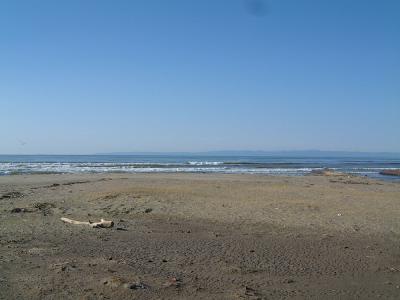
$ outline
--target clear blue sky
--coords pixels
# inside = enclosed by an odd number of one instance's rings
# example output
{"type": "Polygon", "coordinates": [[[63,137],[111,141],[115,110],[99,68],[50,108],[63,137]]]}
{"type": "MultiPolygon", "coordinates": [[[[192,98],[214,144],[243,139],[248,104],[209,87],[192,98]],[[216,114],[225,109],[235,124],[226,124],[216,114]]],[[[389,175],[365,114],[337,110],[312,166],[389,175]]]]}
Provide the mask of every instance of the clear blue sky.
{"type": "Polygon", "coordinates": [[[36,1],[2,0],[0,4],[0,153],[88,153],[122,151],[196,151],[229,149],[246,150],[295,150],[304,149],[378,151],[400,151],[400,1],[336,0],[280,0],[259,2],[261,10],[254,12],[252,2],[240,0],[176,0],[108,1],[94,0],[36,1]]]}

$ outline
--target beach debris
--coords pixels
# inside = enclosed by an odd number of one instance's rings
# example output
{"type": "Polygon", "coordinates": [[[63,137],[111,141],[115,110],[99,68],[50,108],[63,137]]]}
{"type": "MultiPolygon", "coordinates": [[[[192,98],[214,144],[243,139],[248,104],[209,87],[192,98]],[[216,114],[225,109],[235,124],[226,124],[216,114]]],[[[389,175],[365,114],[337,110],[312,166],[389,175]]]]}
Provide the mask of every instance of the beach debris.
{"type": "Polygon", "coordinates": [[[77,270],[77,268],[74,262],[65,262],[61,263],[58,263],[50,265],[50,269],[53,270],[54,270],[58,273],[63,272],[73,271],[77,270]]]}
{"type": "Polygon", "coordinates": [[[113,193],[111,194],[106,195],[103,197],[99,198],[99,200],[111,200],[117,198],[122,194],[118,193],[113,193]]]}
{"type": "Polygon", "coordinates": [[[395,267],[390,267],[388,268],[390,272],[400,272],[400,269],[394,268],[395,267]]]}
{"type": "Polygon", "coordinates": [[[340,213],[338,213],[337,216],[342,216],[342,214],[340,213]]]}
{"type": "Polygon", "coordinates": [[[121,278],[121,277],[113,276],[102,280],[103,285],[104,285],[108,286],[112,288],[116,288],[121,286],[128,282],[125,282],[127,281],[121,278]]]}
{"type": "Polygon", "coordinates": [[[116,230],[121,231],[127,231],[129,230],[123,227],[117,227],[116,230]]]}
{"type": "Polygon", "coordinates": [[[287,283],[294,283],[295,281],[294,280],[290,278],[291,279],[287,279],[286,282],[287,283]]]}
{"type": "Polygon", "coordinates": [[[139,281],[135,282],[130,282],[127,280],[123,278],[116,276],[111,276],[113,277],[106,278],[102,280],[102,284],[106,286],[108,286],[112,288],[117,288],[122,287],[127,289],[136,290],[145,289],[149,288],[149,286],[139,281]]]}
{"type": "Polygon", "coordinates": [[[51,213],[51,209],[56,207],[55,206],[53,203],[43,202],[38,202],[40,203],[36,203],[33,205],[34,207],[35,208],[42,212],[45,216],[51,213]]]}
{"type": "Polygon", "coordinates": [[[17,207],[12,209],[11,212],[12,213],[24,213],[31,212],[40,211],[45,215],[47,215],[51,213],[51,208],[54,208],[55,206],[54,204],[45,202],[43,203],[35,203],[33,206],[33,208],[25,208],[17,207]]]}
{"type": "MultiPolygon", "coordinates": [[[[330,176],[341,176],[348,175],[342,172],[340,172],[327,168],[323,168],[325,169],[315,169],[310,172],[311,175],[315,175],[330,176]]],[[[349,175],[348,177],[350,177],[349,175]]]]}
{"type": "Polygon", "coordinates": [[[245,296],[257,296],[259,295],[257,291],[254,289],[248,286],[245,286],[244,288],[244,292],[243,290],[245,296]]]}
{"type": "Polygon", "coordinates": [[[90,181],[77,181],[73,182],[69,182],[61,184],[64,186],[69,186],[73,185],[78,184],[90,183],[90,181]]]}
{"type": "Polygon", "coordinates": [[[380,172],[378,173],[382,175],[395,176],[400,176],[400,169],[393,169],[391,170],[384,170],[380,172]]]}
{"type": "Polygon", "coordinates": [[[87,225],[93,228],[110,228],[114,226],[114,222],[113,221],[109,221],[102,219],[101,218],[100,222],[93,222],[89,220],[88,222],[86,221],[78,221],[71,219],[63,217],[61,219],[63,222],[72,224],[77,225],[87,225]]]}
{"type": "Polygon", "coordinates": [[[168,281],[164,283],[164,286],[167,287],[173,287],[178,288],[180,287],[182,283],[181,279],[180,279],[176,277],[171,277],[173,278],[168,279],[168,281]]]}
{"type": "Polygon", "coordinates": [[[33,211],[27,208],[23,208],[15,207],[17,208],[13,208],[11,211],[11,213],[22,213],[31,212],[33,211]]]}
{"type": "Polygon", "coordinates": [[[134,290],[147,289],[148,287],[147,285],[141,282],[137,282],[133,283],[127,283],[123,284],[124,289],[125,288],[134,290]]]}
{"type": "Polygon", "coordinates": [[[153,211],[153,209],[151,208],[146,208],[144,212],[147,213],[149,213],[153,211]]]}
{"type": "Polygon", "coordinates": [[[63,186],[69,186],[77,184],[89,183],[91,181],[78,181],[74,182],[60,183],[54,183],[50,185],[38,187],[33,187],[32,189],[49,188],[53,188],[63,186]]]}
{"type": "Polygon", "coordinates": [[[25,196],[22,193],[15,191],[11,192],[9,192],[0,196],[0,199],[8,199],[19,198],[25,196]]]}
{"type": "Polygon", "coordinates": [[[367,181],[363,181],[349,180],[344,180],[340,177],[339,179],[341,180],[330,180],[330,182],[334,183],[351,184],[360,184],[367,185],[371,184],[367,181]]]}

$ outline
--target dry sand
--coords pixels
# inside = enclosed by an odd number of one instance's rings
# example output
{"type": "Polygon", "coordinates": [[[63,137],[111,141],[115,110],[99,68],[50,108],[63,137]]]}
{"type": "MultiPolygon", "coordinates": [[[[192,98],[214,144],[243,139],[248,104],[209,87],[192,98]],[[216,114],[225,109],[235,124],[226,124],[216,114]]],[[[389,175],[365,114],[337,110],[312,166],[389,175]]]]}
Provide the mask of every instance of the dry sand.
{"type": "Polygon", "coordinates": [[[283,299],[337,299],[400,298],[400,183],[377,181],[361,177],[333,176],[277,177],[252,175],[171,174],[105,174],[99,175],[50,175],[8,176],[0,177],[0,299],[283,299]],[[61,217],[84,221],[113,220],[115,224],[114,228],[92,228],[88,226],[62,223],[61,217]]]}

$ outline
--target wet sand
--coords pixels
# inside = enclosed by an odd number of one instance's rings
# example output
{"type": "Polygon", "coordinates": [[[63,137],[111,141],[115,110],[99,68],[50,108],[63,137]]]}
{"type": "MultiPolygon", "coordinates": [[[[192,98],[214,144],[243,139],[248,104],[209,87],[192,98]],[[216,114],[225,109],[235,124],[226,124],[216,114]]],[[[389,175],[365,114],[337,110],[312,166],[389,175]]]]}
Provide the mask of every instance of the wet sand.
{"type": "Polygon", "coordinates": [[[306,299],[368,299],[373,298],[400,299],[400,183],[377,181],[361,177],[327,176],[281,177],[249,175],[177,174],[98,174],[94,175],[52,175],[6,176],[0,177],[0,299],[306,299]],[[112,220],[115,224],[113,228],[92,228],[88,226],[62,223],[61,217],[84,221],[112,220]]]}

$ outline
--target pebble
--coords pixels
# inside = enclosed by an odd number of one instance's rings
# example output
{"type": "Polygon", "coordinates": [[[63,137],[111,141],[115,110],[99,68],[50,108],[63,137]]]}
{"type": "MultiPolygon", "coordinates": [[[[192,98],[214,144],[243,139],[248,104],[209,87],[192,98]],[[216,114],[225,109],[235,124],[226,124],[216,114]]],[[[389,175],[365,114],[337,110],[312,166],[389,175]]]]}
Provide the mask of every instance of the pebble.
{"type": "Polygon", "coordinates": [[[287,283],[294,283],[294,280],[293,279],[289,279],[288,278],[287,283]]]}
{"type": "Polygon", "coordinates": [[[139,282],[140,283],[127,283],[123,284],[123,287],[129,289],[136,290],[143,289],[147,289],[148,287],[148,286],[144,284],[139,282]]]}

